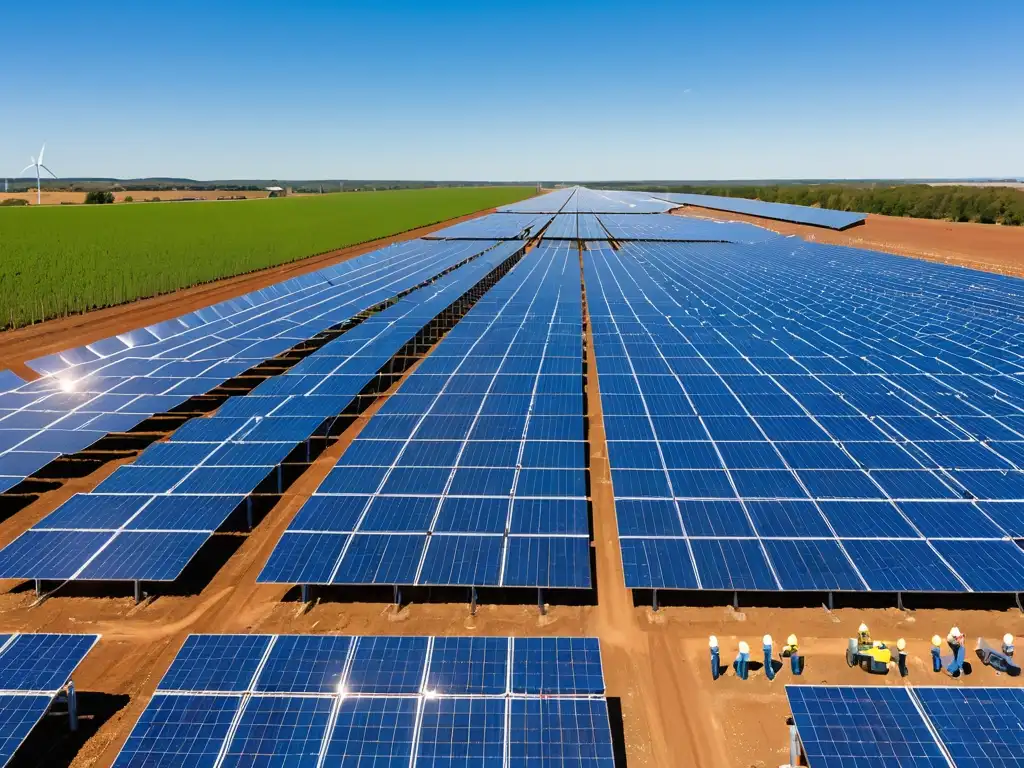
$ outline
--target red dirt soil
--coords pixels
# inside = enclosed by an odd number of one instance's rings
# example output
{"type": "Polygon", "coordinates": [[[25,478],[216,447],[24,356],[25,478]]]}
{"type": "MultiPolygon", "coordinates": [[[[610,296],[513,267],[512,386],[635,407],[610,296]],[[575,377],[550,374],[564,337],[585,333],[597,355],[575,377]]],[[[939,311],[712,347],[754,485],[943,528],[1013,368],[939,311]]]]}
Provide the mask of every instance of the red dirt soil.
{"type": "MultiPolygon", "coordinates": [[[[772,768],[788,761],[785,684],[793,681],[787,670],[770,683],[759,671],[744,683],[731,675],[712,683],[706,638],[715,633],[721,642],[723,663],[731,662],[738,640],[746,640],[757,653],[763,633],[771,633],[778,644],[795,632],[808,662],[802,683],[902,685],[896,671],[881,679],[845,666],[845,639],[865,620],[876,637],[908,639],[912,684],[1003,685],[1013,681],[976,664],[973,674],[958,682],[929,672],[927,639],[958,624],[973,639],[981,634],[994,641],[1008,631],[1024,636],[1024,617],[1015,610],[914,610],[791,608],[667,607],[656,613],[635,605],[624,585],[595,365],[589,364],[587,383],[598,604],[590,606],[551,606],[543,617],[534,606],[482,605],[474,618],[467,604],[410,604],[397,613],[388,603],[316,602],[304,612],[285,587],[256,584],[256,577],[293,516],[383,400],[370,409],[294,483],[249,535],[220,534],[238,545],[210,575],[134,606],[129,588],[119,591],[64,590],[39,603],[26,583],[0,582],[0,631],[100,632],[104,637],[74,675],[84,720],[78,736],[71,736],[59,718],[44,723],[18,756],[30,765],[110,766],[187,634],[199,632],[250,632],[473,635],[590,635],[601,638],[609,697],[621,699],[625,752],[630,768],[697,766],[712,768],[772,768]]],[[[14,332],[18,343],[1,340],[6,357],[18,360],[81,343],[215,301],[326,263],[332,256],[280,268],[179,294],[14,332]]],[[[0,547],[7,544],[76,491],[88,491],[116,468],[110,463],[97,472],[52,491],[0,523],[0,547]]]]}
{"type": "Polygon", "coordinates": [[[745,221],[787,235],[797,235],[807,240],[876,250],[1005,274],[1024,276],[1024,227],[1013,227],[990,224],[966,223],[894,217],[870,214],[864,224],[839,232],[823,228],[764,219],[745,215],[687,206],[672,210],[674,214],[726,221],[745,221]]]}

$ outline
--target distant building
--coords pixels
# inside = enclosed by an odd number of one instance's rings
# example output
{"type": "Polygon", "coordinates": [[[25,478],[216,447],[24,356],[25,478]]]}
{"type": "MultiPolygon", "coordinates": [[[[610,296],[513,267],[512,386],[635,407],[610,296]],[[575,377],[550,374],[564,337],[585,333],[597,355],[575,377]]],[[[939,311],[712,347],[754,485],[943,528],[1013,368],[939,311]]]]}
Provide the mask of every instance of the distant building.
{"type": "Polygon", "coordinates": [[[287,195],[287,191],[283,188],[279,186],[269,186],[265,188],[269,193],[269,198],[284,197],[287,195]]]}

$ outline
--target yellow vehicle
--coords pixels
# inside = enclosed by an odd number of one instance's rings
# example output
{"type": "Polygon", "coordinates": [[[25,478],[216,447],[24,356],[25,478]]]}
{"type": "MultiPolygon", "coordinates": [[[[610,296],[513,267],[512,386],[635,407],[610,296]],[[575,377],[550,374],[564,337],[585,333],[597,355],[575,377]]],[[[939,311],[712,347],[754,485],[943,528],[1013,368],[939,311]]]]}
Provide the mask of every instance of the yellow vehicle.
{"type": "Polygon", "coordinates": [[[885,642],[872,640],[866,626],[862,624],[859,629],[857,638],[849,638],[846,654],[846,661],[850,667],[860,666],[864,671],[875,674],[887,674],[892,657],[892,652],[885,642]]]}

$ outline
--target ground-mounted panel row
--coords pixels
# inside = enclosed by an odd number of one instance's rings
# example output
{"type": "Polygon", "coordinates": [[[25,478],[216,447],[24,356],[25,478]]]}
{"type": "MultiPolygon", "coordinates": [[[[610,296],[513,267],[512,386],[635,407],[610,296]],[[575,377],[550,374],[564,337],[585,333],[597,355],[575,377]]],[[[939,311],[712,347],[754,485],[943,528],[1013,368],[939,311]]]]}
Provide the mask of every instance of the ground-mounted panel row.
{"type": "Polygon", "coordinates": [[[582,299],[578,249],[565,246],[535,248],[467,314],[377,412],[289,526],[258,580],[286,584],[564,588],[583,589],[591,587],[591,569],[583,363],[582,299]]]}
{"type": "Polygon", "coordinates": [[[584,252],[584,270],[627,586],[638,589],[1020,593],[1024,589],[1024,421],[1024,383],[1016,376],[1021,356],[1004,341],[1019,331],[1019,281],[875,253],[781,240],[757,244],[625,245],[619,250],[593,248],[584,252]]]}

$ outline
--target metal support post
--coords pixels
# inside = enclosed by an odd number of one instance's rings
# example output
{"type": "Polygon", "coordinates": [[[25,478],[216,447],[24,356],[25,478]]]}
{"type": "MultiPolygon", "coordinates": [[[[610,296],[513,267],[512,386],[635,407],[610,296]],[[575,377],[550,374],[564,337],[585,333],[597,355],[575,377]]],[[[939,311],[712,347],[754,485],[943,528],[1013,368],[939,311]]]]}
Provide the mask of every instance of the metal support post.
{"type": "Polygon", "coordinates": [[[304,604],[308,604],[310,601],[310,584],[301,584],[301,600],[304,604]]]}
{"type": "Polygon", "coordinates": [[[134,588],[134,596],[135,604],[138,605],[142,600],[142,596],[141,583],[138,579],[133,582],[134,588]]]}
{"type": "Polygon", "coordinates": [[[77,699],[73,681],[69,680],[66,689],[67,706],[68,710],[69,726],[69,730],[73,732],[77,731],[78,727],[77,706],[77,699]]]}
{"type": "Polygon", "coordinates": [[[543,593],[542,589],[538,588],[538,608],[540,615],[546,615],[546,611],[544,603],[543,593]]]}
{"type": "Polygon", "coordinates": [[[655,587],[652,591],[653,595],[652,604],[652,608],[655,613],[659,610],[658,597],[658,592],[655,587]]]}
{"type": "Polygon", "coordinates": [[[247,526],[250,532],[253,528],[253,504],[251,496],[246,498],[246,516],[247,526]]]}
{"type": "Polygon", "coordinates": [[[471,616],[475,616],[477,609],[477,601],[478,597],[476,588],[475,586],[471,588],[471,616]]]}

